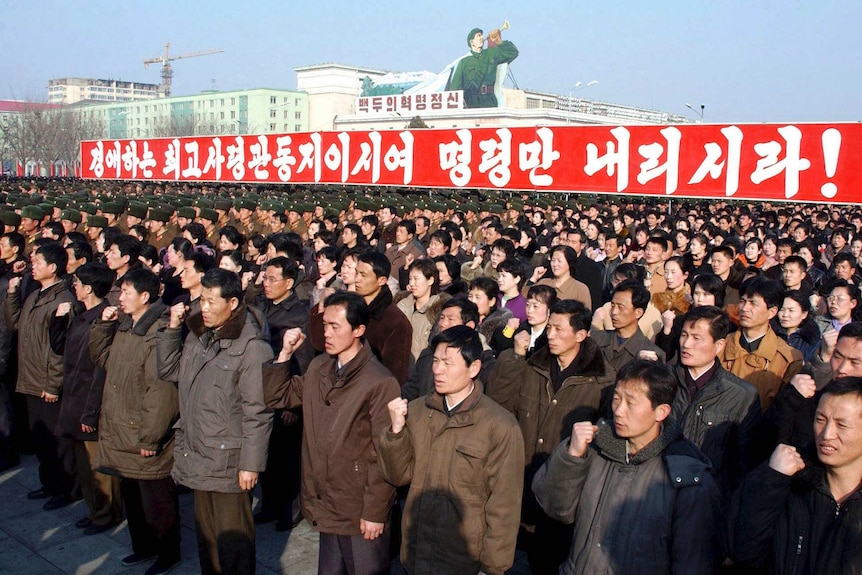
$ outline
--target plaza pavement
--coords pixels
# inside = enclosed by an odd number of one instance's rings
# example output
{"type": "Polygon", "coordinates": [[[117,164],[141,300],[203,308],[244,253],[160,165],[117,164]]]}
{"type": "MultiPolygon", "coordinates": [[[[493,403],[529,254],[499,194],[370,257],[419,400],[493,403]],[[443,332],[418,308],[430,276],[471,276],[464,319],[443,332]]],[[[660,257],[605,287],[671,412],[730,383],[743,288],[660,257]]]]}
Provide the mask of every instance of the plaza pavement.
{"type": "MultiPolygon", "coordinates": [[[[86,536],[73,524],[87,513],[83,500],[56,511],[42,511],[43,500],[31,501],[26,498],[27,492],[40,488],[35,456],[25,456],[20,466],[0,474],[0,575],[112,575],[117,574],[142,575],[151,563],[130,567],[123,567],[120,560],[131,552],[130,538],[125,521],[115,528],[98,535],[86,536]]],[[[313,575],[317,573],[318,535],[304,521],[290,532],[275,532],[274,522],[257,527],[257,575],[287,574],[292,575],[313,575]]],[[[171,573],[178,575],[199,574],[194,523],[192,494],[182,494],[180,498],[182,522],[182,563],[171,573]]],[[[530,572],[523,554],[519,551],[514,568],[507,575],[526,575],[530,572]]],[[[393,574],[404,573],[395,563],[393,574]]]]}

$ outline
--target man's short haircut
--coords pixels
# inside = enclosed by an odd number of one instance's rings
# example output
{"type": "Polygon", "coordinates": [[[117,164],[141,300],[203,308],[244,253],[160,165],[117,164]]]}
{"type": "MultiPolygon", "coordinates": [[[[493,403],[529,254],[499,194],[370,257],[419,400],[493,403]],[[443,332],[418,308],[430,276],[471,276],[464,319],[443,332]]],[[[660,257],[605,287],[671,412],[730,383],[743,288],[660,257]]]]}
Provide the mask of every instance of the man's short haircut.
{"type": "Polygon", "coordinates": [[[268,269],[271,267],[279,270],[283,279],[292,279],[295,283],[299,275],[299,268],[296,262],[290,258],[283,256],[279,256],[268,261],[264,266],[264,270],[268,269]]]}
{"type": "Polygon", "coordinates": [[[426,228],[428,228],[429,227],[431,223],[430,218],[426,217],[428,216],[421,215],[414,219],[417,221],[421,219],[426,228]]]}
{"type": "Polygon", "coordinates": [[[368,224],[375,228],[379,225],[379,220],[377,216],[373,214],[367,214],[361,219],[361,223],[368,224]]]}
{"type": "Polygon", "coordinates": [[[367,326],[369,321],[369,312],[368,307],[364,299],[354,292],[342,291],[338,291],[327,297],[324,301],[324,307],[336,306],[345,308],[346,318],[352,329],[356,329],[361,326],[367,326]]]}
{"type": "Polygon", "coordinates": [[[591,326],[592,316],[591,310],[578,300],[565,299],[557,302],[550,307],[550,314],[560,314],[569,315],[569,323],[574,331],[584,330],[589,331],[591,326]]]}
{"type": "Polygon", "coordinates": [[[89,262],[80,266],[74,273],[80,283],[83,285],[91,287],[95,296],[100,299],[105,298],[111,289],[116,279],[116,272],[100,262],[89,262]]]}
{"type": "Polygon", "coordinates": [[[18,256],[20,257],[24,255],[26,243],[26,240],[23,235],[17,232],[10,232],[2,235],[8,239],[10,247],[18,247],[18,256]]]}
{"type": "Polygon", "coordinates": [[[476,361],[481,361],[483,352],[480,338],[478,332],[470,327],[463,325],[457,325],[451,327],[446,330],[439,333],[431,340],[431,347],[435,349],[440,344],[444,344],[451,348],[458,349],[465,362],[468,367],[476,361]]]}
{"type": "Polygon", "coordinates": [[[683,326],[690,325],[695,325],[702,320],[708,323],[710,335],[714,341],[718,341],[722,339],[726,339],[731,327],[730,321],[725,313],[719,308],[715,306],[696,306],[691,308],[683,317],[683,326]]]}
{"type": "Polygon", "coordinates": [[[148,269],[142,267],[130,270],[122,277],[121,284],[124,285],[128,284],[139,294],[147,293],[149,295],[148,300],[148,305],[153,303],[159,298],[160,284],[159,279],[153,272],[148,269]]]}
{"type": "Polygon", "coordinates": [[[404,219],[399,222],[396,227],[400,227],[404,229],[409,235],[414,236],[416,232],[415,220],[408,219],[404,219]]]}
{"type": "Polygon", "coordinates": [[[710,257],[717,254],[721,254],[728,259],[732,261],[736,257],[733,248],[728,245],[722,244],[712,248],[710,251],[710,257]]]}
{"type": "Polygon", "coordinates": [[[775,243],[776,243],[777,248],[787,247],[793,250],[795,243],[792,238],[783,237],[778,239],[775,243]]]}
{"type": "Polygon", "coordinates": [[[128,256],[129,258],[128,265],[132,265],[138,260],[141,253],[141,242],[136,238],[127,234],[120,234],[113,239],[109,245],[106,240],[105,249],[108,250],[113,246],[117,246],[118,250],[123,257],[128,256]]]}
{"type": "Polygon", "coordinates": [[[846,338],[859,340],[857,341],[862,341],[862,322],[854,321],[847,324],[841,328],[838,339],[840,340],[846,338]]]}
{"type": "Polygon", "coordinates": [[[201,286],[208,289],[219,288],[221,297],[225,300],[229,300],[235,298],[242,303],[243,293],[241,280],[235,272],[218,268],[214,268],[207,271],[201,279],[201,286]]]}
{"type": "Polygon", "coordinates": [[[856,259],[851,253],[845,252],[840,252],[834,256],[833,263],[833,270],[838,263],[845,262],[849,264],[852,270],[858,267],[857,264],[856,259]]]}
{"type": "Polygon", "coordinates": [[[57,239],[61,240],[66,234],[65,230],[63,226],[60,222],[56,221],[50,221],[42,228],[49,231],[54,235],[57,236],[57,239]]]}
{"type": "Polygon", "coordinates": [[[447,251],[451,249],[452,243],[452,238],[451,234],[447,231],[442,229],[438,229],[433,232],[429,237],[429,242],[435,240],[439,241],[445,247],[447,251]]]}
{"type": "Polygon", "coordinates": [[[73,258],[77,260],[84,258],[86,262],[91,262],[94,256],[92,247],[89,243],[78,241],[72,241],[65,245],[67,250],[71,250],[73,258]]]}
{"type": "Polygon", "coordinates": [[[824,396],[829,395],[839,396],[852,395],[862,398],[862,377],[845,377],[831,380],[823,389],[821,395],[821,401],[824,396]]]}
{"type": "Polygon", "coordinates": [[[498,274],[503,272],[507,272],[517,279],[518,290],[522,289],[527,280],[525,267],[519,258],[514,257],[508,258],[498,264],[497,269],[498,274]]]}
{"type": "Polygon", "coordinates": [[[622,263],[613,271],[614,275],[623,278],[626,280],[636,280],[642,282],[644,281],[644,275],[645,271],[643,266],[628,262],[622,263]]]}
{"type": "Polygon", "coordinates": [[[543,285],[534,285],[528,288],[526,300],[532,299],[531,298],[543,303],[549,307],[553,306],[559,300],[555,289],[551,286],[542,284],[543,285]]]}
{"type": "Polygon", "coordinates": [[[740,297],[747,297],[760,296],[764,301],[768,308],[780,308],[783,301],[785,288],[780,282],[763,276],[758,276],[747,280],[742,283],[739,289],[739,293],[740,297]]]}
{"type": "Polygon", "coordinates": [[[806,272],[807,268],[807,262],[801,256],[795,255],[790,255],[785,258],[784,263],[785,266],[789,264],[797,266],[801,272],[806,272]]]}
{"type": "Polygon", "coordinates": [[[48,265],[54,264],[56,267],[56,276],[61,277],[65,275],[68,262],[68,254],[65,248],[56,241],[50,239],[50,243],[43,245],[36,250],[36,255],[41,255],[48,265]]]}
{"type": "Polygon", "coordinates": [[[388,278],[391,272],[391,263],[385,255],[376,251],[364,251],[357,256],[358,262],[368,264],[377,278],[388,278]]]}
{"type": "Polygon", "coordinates": [[[185,260],[192,262],[194,270],[200,273],[204,273],[216,267],[216,262],[213,256],[201,251],[195,251],[185,260]]]}
{"type": "Polygon", "coordinates": [[[677,386],[677,380],[671,368],[666,364],[647,360],[635,359],[621,367],[616,376],[615,385],[624,382],[638,382],[646,386],[649,399],[653,410],[662,405],[672,405],[674,400],[677,386]]]}
{"type": "Polygon", "coordinates": [[[614,289],[614,293],[621,293],[630,292],[633,308],[645,311],[651,300],[651,292],[645,287],[643,283],[636,280],[624,280],[614,289]]]}
{"type": "Polygon", "coordinates": [[[443,305],[441,311],[451,308],[459,308],[462,324],[466,324],[472,321],[475,327],[479,324],[479,315],[478,308],[475,303],[471,301],[462,295],[447,300],[443,305]]]}
{"type": "Polygon", "coordinates": [[[646,245],[654,244],[660,247],[664,251],[668,249],[667,239],[661,236],[653,235],[648,238],[646,245]]]}

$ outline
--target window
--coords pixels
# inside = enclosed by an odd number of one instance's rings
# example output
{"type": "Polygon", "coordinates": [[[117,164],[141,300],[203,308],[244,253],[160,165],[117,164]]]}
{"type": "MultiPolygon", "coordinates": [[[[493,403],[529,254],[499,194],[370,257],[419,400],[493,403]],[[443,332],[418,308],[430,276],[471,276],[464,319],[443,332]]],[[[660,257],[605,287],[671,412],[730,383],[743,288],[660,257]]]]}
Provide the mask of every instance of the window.
{"type": "Polygon", "coordinates": [[[234,97],[233,96],[230,100],[230,105],[233,106],[235,105],[236,98],[234,97]]]}
{"type": "Polygon", "coordinates": [[[270,104],[274,105],[275,104],[277,103],[277,97],[275,96],[271,96],[270,99],[270,104]]]}
{"type": "Polygon", "coordinates": [[[224,98],[221,98],[220,101],[220,106],[224,106],[225,105],[225,101],[224,98]]]}
{"type": "Polygon", "coordinates": [[[223,111],[221,112],[220,113],[220,119],[223,120],[225,119],[225,112],[223,111]]]}
{"type": "Polygon", "coordinates": [[[270,109],[270,118],[276,118],[277,111],[274,109],[270,109]]]}
{"type": "Polygon", "coordinates": [[[272,131],[276,131],[277,129],[277,125],[274,123],[270,123],[269,126],[269,130],[272,131]]]}
{"type": "Polygon", "coordinates": [[[294,131],[299,132],[303,129],[302,128],[300,124],[299,126],[298,124],[294,126],[294,131]]]}
{"type": "Polygon", "coordinates": [[[301,118],[301,113],[300,111],[296,111],[295,114],[295,119],[300,120],[301,118]]]}
{"type": "Polygon", "coordinates": [[[231,119],[235,119],[236,117],[236,112],[232,110],[230,113],[230,117],[231,119]]]}

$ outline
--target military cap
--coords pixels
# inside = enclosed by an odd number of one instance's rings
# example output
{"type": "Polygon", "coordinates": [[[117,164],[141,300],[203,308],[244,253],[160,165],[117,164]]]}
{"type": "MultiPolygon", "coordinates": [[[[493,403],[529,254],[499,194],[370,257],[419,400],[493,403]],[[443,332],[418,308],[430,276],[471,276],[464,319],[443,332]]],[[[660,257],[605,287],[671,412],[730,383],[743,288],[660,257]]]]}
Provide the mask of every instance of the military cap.
{"type": "Polygon", "coordinates": [[[78,224],[82,222],[82,215],[80,211],[73,209],[66,209],[61,212],[60,217],[61,220],[67,220],[72,222],[78,224]]]}
{"type": "Polygon", "coordinates": [[[148,219],[153,221],[166,222],[170,221],[170,212],[164,209],[155,207],[151,207],[148,212],[148,219]]]}
{"type": "Polygon", "coordinates": [[[200,219],[204,219],[208,220],[212,222],[218,222],[218,214],[214,209],[210,208],[201,208],[198,216],[200,219]]]}
{"type": "Polygon", "coordinates": [[[250,210],[255,210],[257,206],[255,201],[250,198],[247,197],[243,198],[239,198],[234,202],[234,206],[238,209],[242,209],[244,208],[250,210]]]}
{"type": "Polygon", "coordinates": [[[44,202],[38,204],[39,209],[40,208],[44,215],[49,215],[53,213],[54,205],[50,203],[44,202]]]}
{"type": "Polygon", "coordinates": [[[108,226],[108,220],[104,216],[90,215],[87,219],[87,226],[90,228],[104,228],[108,226]]]}
{"type": "Polygon", "coordinates": [[[81,212],[85,212],[91,215],[95,215],[97,212],[97,208],[94,204],[90,203],[83,203],[79,204],[78,208],[81,212]]]}
{"type": "Polygon", "coordinates": [[[197,197],[194,201],[192,205],[196,207],[203,208],[213,208],[214,203],[210,199],[202,197],[197,197]]]}
{"type": "Polygon", "coordinates": [[[232,203],[230,199],[224,198],[220,198],[212,201],[212,206],[207,206],[219,210],[224,211],[228,211],[232,208],[232,203]]]}
{"type": "Polygon", "coordinates": [[[14,212],[10,211],[0,212],[0,221],[5,225],[18,227],[21,221],[21,216],[14,212]]]}
{"type": "Polygon", "coordinates": [[[134,217],[142,219],[146,218],[147,210],[147,206],[143,204],[134,203],[130,203],[127,209],[127,214],[134,217]]]}
{"type": "Polygon", "coordinates": [[[21,217],[36,220],[40,220],[45,216],[41,208],[35,205],[26,205],[21,210],[21,217]]]}
{"type": "Polygon", "coordinates": [[[180,207],[177,211],[178,217],[182,217],[188,219],[193,219],[196,217],[196,213],[193,207],[180,207]]]}

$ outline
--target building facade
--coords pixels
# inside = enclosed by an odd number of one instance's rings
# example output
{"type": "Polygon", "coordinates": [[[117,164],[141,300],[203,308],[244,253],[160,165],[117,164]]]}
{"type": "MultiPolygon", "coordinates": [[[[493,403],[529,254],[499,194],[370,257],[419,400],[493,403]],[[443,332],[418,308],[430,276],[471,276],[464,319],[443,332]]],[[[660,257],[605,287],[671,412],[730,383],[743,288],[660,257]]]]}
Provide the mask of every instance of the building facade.
{"type": "Polygon", "coordinates": [[[58,78],[49,80],[48,93],[48,102],[54,104],[74,104],[80,102],[123,102],[149,100],[165,97],[164,88],[157,84],[143,83],[109,79],[77,78],[58,78]]]}

